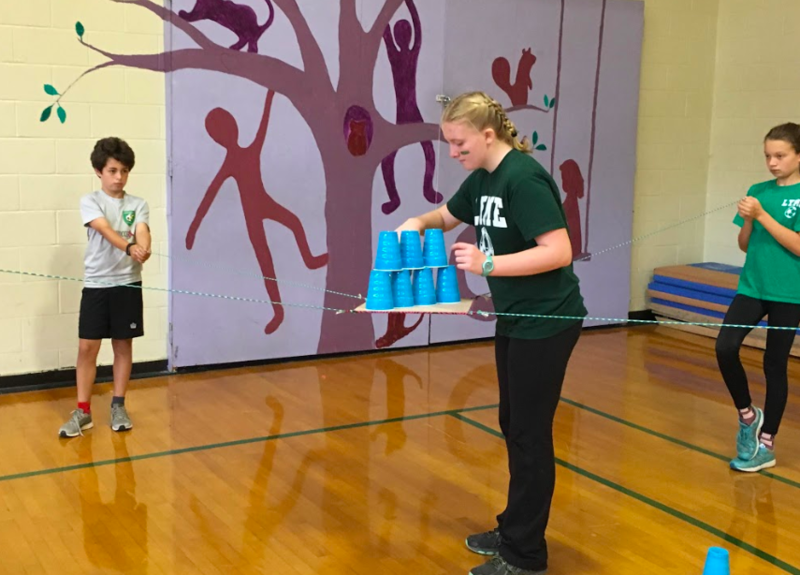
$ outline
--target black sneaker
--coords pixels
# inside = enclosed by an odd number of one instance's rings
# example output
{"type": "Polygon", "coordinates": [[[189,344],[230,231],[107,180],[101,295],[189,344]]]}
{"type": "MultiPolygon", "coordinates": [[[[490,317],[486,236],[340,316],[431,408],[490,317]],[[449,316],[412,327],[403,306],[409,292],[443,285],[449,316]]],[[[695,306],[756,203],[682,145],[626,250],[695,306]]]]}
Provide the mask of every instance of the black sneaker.
{"type": "Polygon", "coordinates": [[[493,530],[468,536],[465,543],[468,549],[475,553],[483,555],[496,555],[499,553],[501,537],[498,527],[493,530]]]}
{"type": "Polygon", "coordinates": [[[494,557],[488,562],[471,570],[469,575],[545,575],[547,570],[527,570],[512,566],[498,555],[494,557]]]}

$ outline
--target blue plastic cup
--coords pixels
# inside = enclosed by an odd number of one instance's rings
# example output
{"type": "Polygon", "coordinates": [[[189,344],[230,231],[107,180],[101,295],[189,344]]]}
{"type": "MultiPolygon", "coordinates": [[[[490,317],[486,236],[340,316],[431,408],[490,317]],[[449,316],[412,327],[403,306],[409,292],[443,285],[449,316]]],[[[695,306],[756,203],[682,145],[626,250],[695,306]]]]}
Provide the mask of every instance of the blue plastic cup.
{"type": "Polygon", "coordinates": [[[445,246],[443,230],[439,229],[426,229],[425,234],[423,253],[424,266],[429,267],[443,267],[448,265],[448,255],[445,246]]]}
{"type": "Polygon", "coordinates": [[[410,307],[414,306],[414,294],[412,284],[412,275],[410,270],[404,270],[394,274],[393,291],[395,307],[410,307]]]}
{"type": "Polygon", "coordinates": [[[434,285],[432,268],[425,268],[414,272],[414,279],[413,288],[415,305],[432,305],[436,304],[436,293],[434,285]]]}
{"type": "Polygon", "coordinates": [[[424,262],[420,234],[415,231],[402,231],[400,239],[400,246],[403,268],[412,270],[424,268],[424,262]]]}
{"type": "Polygon", "coordinates": [[[703,575],[730,575],[729,553],[726,549],[718,547],[711,547],[708,551],[704,568],[703,575]]]}
{"type": "Polygon", "coordinates": [[[436,288],[436,298],[438,303],[452,304],[453,303],[460,303],[461,299],[458,283],[457,270],[455,266],[450,265],[438,269],[436,288]]]}
{"type": "Polygon", "coordinates": [[[403,266],[398,237],[397,233],[393,231],[382,231],[379,235],[378,245],[375,260],[374,269],[382,271],[397,271],[401,270],[403,266]]]}
{"type": "Polygon", "coordinates": [[[370,274],[369,284],[366,305],[367,310],[382,311],[392,310],[394,306],[392,280],[392,273],[378,270],[373,270],[370,274]]]}

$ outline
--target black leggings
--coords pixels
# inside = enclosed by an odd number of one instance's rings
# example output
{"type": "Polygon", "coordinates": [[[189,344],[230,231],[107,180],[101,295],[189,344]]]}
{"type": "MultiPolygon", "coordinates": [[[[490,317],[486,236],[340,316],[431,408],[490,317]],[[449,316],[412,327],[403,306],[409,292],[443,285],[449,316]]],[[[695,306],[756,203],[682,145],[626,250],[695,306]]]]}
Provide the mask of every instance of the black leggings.
{"type": "MultiPolygon", "coordinates": [[[[788,393],[788,383],[787,372],[789,355],[795,336],[795,330],[768,330],[763,363],[767,389],[762,432],[773,435],[777,433],[787,401],[788,393]]],[[[745,338],[753,328],[739,328],[723,327],[720,331],[716,344],[716,352],[719,368],[737,409],[747,409],[752,403],[747,378],[739,356],[739,350],[745,338]]],[[[724,324],[737,324],[754,326],[768,314],[768,326],[792,327],[796,328],[800,323],[800,304],[794,304],[761,300],[737,293],[724,318],[724,324]]]]}
{"type": "Polygon", "coordinates": [[[496,336],[496,358],[500,396],[499,421],[507,446],[510,475],[507,507],[497,518],[501,536],[500,555],[513,566],[525,569],[540,570],[547,568],[547,549],[545,535],[555,483],[555,461],[552,428],[568,361],[581,333],[582,321],[555,335],[544,339],[533,340],[496,336]]]}

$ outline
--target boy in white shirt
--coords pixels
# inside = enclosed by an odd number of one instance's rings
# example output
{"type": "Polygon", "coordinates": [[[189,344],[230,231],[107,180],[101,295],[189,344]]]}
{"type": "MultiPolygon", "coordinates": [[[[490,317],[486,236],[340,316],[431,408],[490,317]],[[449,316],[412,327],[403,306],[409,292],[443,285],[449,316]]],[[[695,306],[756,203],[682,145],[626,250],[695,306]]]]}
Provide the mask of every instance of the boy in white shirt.
{"type": "Polygon", "coordinates": [[[84,257],[85,272],[79,319],[79,350],[76,370],[78,405],[59,432],[59,437],[75,437],[93,426],[90,403],[96,372],[96,361],[103,339],[111,338],[114,352],[114,393],[111,410],[111,426],[114,431],[125,431],[133,428],[124,403],[132,366],[132,340],[143,335],[143,311],[141,281],[142,264],[150,258],[149,206],[144,199],[130,195],[125,190],[128,176],[135,163],[135,153],[125,141],[112,137],[98,140],[91,155],[91,163],[101,183],[101,189],[81,198],[80,206],[82,220],[87,229],[88,242],[84,257]]]}

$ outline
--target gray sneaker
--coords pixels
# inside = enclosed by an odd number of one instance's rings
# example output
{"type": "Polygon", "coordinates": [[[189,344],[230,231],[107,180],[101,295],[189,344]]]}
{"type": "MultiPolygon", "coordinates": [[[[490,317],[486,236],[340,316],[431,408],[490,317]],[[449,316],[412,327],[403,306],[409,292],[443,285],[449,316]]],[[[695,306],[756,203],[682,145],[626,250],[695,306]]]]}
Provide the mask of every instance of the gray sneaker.
{"type": "Polygon", "coordinates": [[[129,417],[126,409],[124,405],[112,405],[111,410],[111,429],[118,432],[130,430],[132,427],[132,423],[129,417]]]}
{"type": "Polygon", "coordinates": [[[83,435],[82,431],[93,427],[91,414],[87,414],[81,409],[77,409],[72,412],[69,420],[59,428],[59,437],[65,438],[74,437],[79,435],[83,435]]]}

